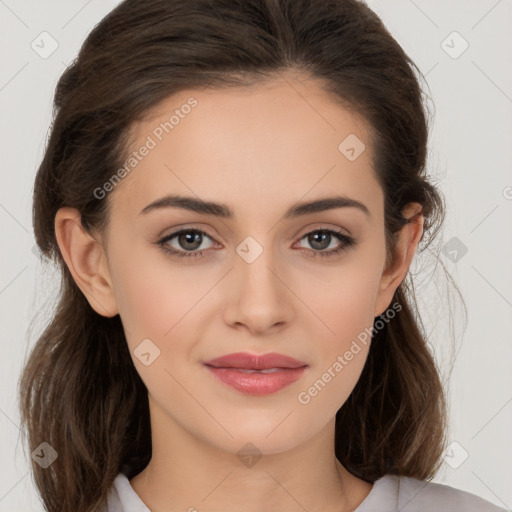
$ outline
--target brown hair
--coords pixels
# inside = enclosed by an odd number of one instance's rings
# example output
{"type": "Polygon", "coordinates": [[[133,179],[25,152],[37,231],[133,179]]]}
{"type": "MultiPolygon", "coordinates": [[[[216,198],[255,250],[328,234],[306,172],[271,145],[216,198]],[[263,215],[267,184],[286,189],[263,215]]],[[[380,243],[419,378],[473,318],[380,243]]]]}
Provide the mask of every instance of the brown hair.
{"type": "MultiPolygon", "coordinates": [[[[47,511],[99,511],[116,475],[122,470],[130,479],[145,468],[151,457],[151,437],[147,391],[132,362],[119,315],[109,318],[97,314],[75,283],[59,251],[54,230],[55,213],[64,205],[78,209],[85,229],[100,232],[108,226],[108,200],[98,200],[91,192],[102,186],[125,161],[130,128],[167,96],[182,90],[201,87],[234,87],[254,84],[293,69],[322,80],[326,93],[364,118],[370,127],[375,171],[385,195],[385,224],[387,256],[391,262],[396,232],[405,224],[400,210],[409,202],[421,202],[425,221],[420,247],[428,247],[444,221],[443,197],[425,176],[428,128],[421,88],[413,70],[419,70],[377,17],[362,1],[352,0],[124,0],[91,31],[73,64],[65,70],[57,85],[54,100],[54,118],[46,150],[34,182],[33,221],[37,244],[44,257],[59,264],[62,280],[58,306],[30,354],[19,383],[21,413],[31,451],[45,440],[58,452],[58,459],[45,470],[32,461],[33,476],[47,511]]],[[[335,449],[338,460],[353,474],[371,483],[386,473],[430,479],[439,468],[445,440],[446,406],[439,374],[414,306],[416,300],[408,275],[396,291],[393,301],[401,306],[400,312],[374,333],[368,358],[355,389],[336,415],[335,449]]]]}

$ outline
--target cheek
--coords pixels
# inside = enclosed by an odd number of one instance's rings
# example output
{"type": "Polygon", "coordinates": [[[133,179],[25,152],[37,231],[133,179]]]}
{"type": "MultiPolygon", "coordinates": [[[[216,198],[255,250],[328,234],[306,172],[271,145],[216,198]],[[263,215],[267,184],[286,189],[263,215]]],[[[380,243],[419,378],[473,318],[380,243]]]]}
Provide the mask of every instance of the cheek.
{"type": "Polygon", "coordinates": [[[179,386],[172,377],[175,373],[173,365],[177,360],[183,366],[190,348],[189,344],[192,334],[186,330],[194,314],[194,305],[204,293],[196,286],[191,286],[190,277],[165,263],[165,258],[153,259],[146,257],[139,258],[135,250],[117,266],[113,279],[120,314],[132,360],[138,373],[151,395],[165,401],[185,400],[179,386]]]}
{"type": "Polygon", "coordinates": [[[315,363],[311,368],[310,374],[298,392],[296,398],[303,412],[319,426],[333,417],[349,396],[358,382],[370,349],[373,320],[373,307],[374,287],[371,281],[363,282],[353,275],[357,285],[355,288],[347,287],[339,289],[337,293],[331,293],[327,300],[323,300],[322,320],[330,328],[316,332],[316,337],[312,333],[310,339],[314,340],[318,351],[315,363]]]}
{"type": "Polygon", "coordinates": [[[333,342],[328,342],[327,347],[333,347],[342,348],[343,343],[373,325],[375,305],[380,278],[380,263],[378,259],[369,258],[359,254],[343,262],[336,268],[325,269],[313,279],[306,279],[298,277],[295,282],[301,284],[294,289],[317,319],[316,325],[320,330],[322,337],[333,342]]]}
{"type": "Polygon", "coordinates": [[[119,263],[112,274],[114,288],[121,318],[126,330],[134,336],[145,338],[153,337],[164,340],[167,336],[171,336],[175,325],[185,318],[190,319],[190,315],[194,315],[194,306],[211,286],[209,280],[198,279],[196,274],[192,274],[190,270],[185,270],[169,260],[157,249],[151,248],[138,251],[132,250],[129,256],[123,256],[118,258],[119,263]],[[204,280],[204,286],[200,285],[204,280]]]}
{"type": "MultiPolygon", "coordinates": [[[[370,252],[360,253],[349,261],[344,262],[334,273],[331,269],[317,287],[310,286],[307,304],[318,320],[302,324],[309,333],[309,339],[314,340],[318,353],[315,366],[312,370],[306,386],[302,388],[303,401],[299,395],[299,403],[305,405],[312,404],[311,409],[318,409],[318,414],[322,414],[322,407],[333,413],[343,404],[358,381],[366,360],[371,342],[375,302],[380,276],[381,261],[370,252]]],[[[305,287],[301,293],[306,293],[305,287]]]]}
{"type": "Polygon", "coordinates": [[[196,345],[198,339],[197,330],[202,321],[202,310],[209,301],[208,293],[219,277],[212,276],[211,272],[186,269],[166,260],[165,255],[155,255],[153,250],[139,254],[135,249],[127,257],[120,258],[112,277],[121,318],[131,356],[138,373],[152,394],[158,394],[159,390],[164,389],[168,400],[170,395],[180,400],[180,388],[169,374],[169,372],[181,382],[189,362],[193,364],[190,355],[196,345]]]}

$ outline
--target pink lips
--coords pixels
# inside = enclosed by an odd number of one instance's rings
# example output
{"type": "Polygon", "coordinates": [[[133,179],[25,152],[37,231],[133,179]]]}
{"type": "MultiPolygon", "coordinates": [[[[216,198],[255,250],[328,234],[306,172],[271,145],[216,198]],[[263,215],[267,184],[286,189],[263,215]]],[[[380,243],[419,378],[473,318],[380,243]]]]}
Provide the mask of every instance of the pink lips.
{"type": "Polygon", "coordinates": [[[219,379],[226,384],[243,393],[254,395],[264,395],[273,393],[291,384],[300,378],[308,366],[307,364],[290,357],[276,353],[270,353],[262,355],[255,355],[247,353],[233,353],[204,362],[206,368],[219,379]]]}

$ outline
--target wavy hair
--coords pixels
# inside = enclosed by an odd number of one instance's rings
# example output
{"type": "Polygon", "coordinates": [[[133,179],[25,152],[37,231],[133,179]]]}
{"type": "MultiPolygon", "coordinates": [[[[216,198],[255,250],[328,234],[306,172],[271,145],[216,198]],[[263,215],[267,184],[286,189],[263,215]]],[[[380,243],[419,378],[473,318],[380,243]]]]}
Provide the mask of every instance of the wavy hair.
{"type": "MultiPolygon", "coordinates": [[[[444,222],[444,198],[425,173],[429,124],[417,73],[422,74],[374,12],[361,0],[124,0],[97,24],[87,37],[73,63],[64,71],[55,89],[52,129],[35,179],[33,197],[33,221],[36,243],[47,262],[58,266],[61,277],[59,297],[51,317],[31,350],[18,383],[21,417],[30,450],[46,440],[58,453],[58,459],[46,470],[31,460],[34,479],[46,511],[87,512],[101,510],[113,481],[120,471],[132,479],[151,460],[151,435],[147,391],[132,362],[119,315],[109,318],[96,314],[73,279],[60,252],[53,226],[59,207],[75,207],[81,214],[82,224],[90,233],[108,228],[109,199],[98,200],[91,192],[102,186],[125,161],[131,128],[169,95],[190,88],[246,87],[276,77],[286,70],[296,70],[320,80],[325,91],[341,105],[362,116],[370,128],[374,170],[385,196],[385,227],[387,258],[391,262],[397,231],[407,222],[400,213],[408,202],[420,202],[426,220],[419,250],[426,250],[444,222]]],[[[336,414],[335,455],[349,472],[371,483],[387,473],[429,479],[437,472],[444,447],[447,410],[442,380],[417,310],[414,290],[409,273],[396,291],[392,301],[400,305],[400,312],[374,333],[367,360],[353,392],[336,414]]]]}

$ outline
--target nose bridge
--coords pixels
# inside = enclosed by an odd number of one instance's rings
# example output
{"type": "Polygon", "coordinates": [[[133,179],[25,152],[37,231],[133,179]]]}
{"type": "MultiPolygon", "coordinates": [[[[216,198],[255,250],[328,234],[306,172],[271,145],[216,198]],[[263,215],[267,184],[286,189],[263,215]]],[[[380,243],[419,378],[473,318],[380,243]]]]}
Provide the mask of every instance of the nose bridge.
{"type": "Polygon", "coordinates": [[[268,233],[257,237],[248,236],[237,246],[236,251],[238,256],[235,267],[243,284],[250,289],[252,294],[271,294],[267,299],[271,300],[273,295],[281,293],[279,289],[283,286],[275,276],[276,258],[274,257],[277,252],[273,246],[273,238],[268,233]]]}

